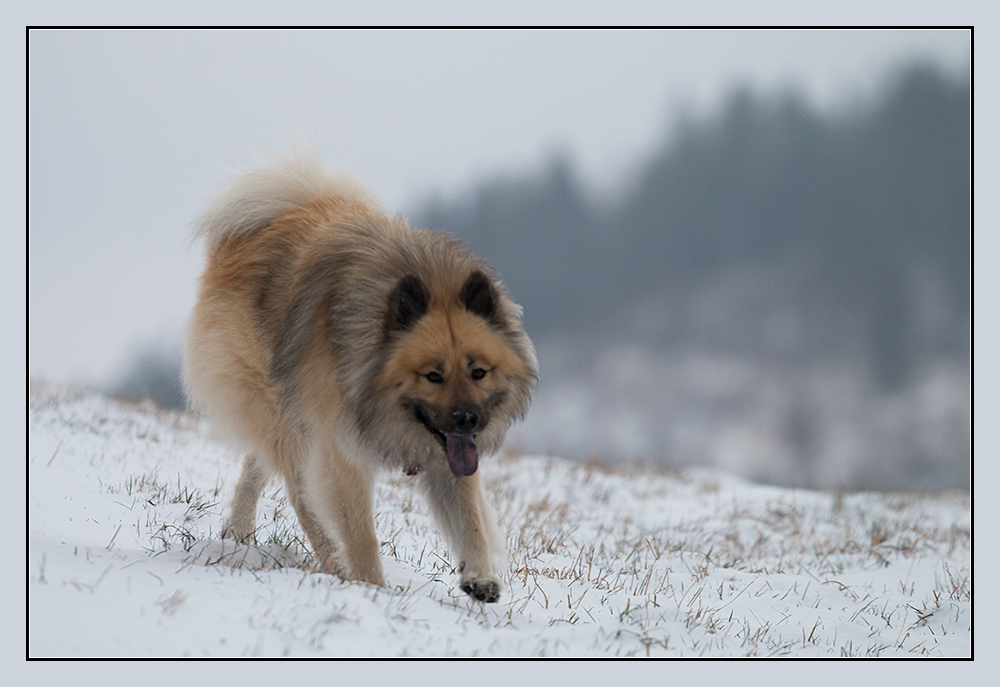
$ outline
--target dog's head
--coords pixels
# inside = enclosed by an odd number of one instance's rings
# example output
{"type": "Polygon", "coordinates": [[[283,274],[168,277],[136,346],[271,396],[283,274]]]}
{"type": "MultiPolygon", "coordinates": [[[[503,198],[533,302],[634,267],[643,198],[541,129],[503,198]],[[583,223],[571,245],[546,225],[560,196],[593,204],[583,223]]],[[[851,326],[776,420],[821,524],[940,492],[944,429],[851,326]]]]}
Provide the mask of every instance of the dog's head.
{"type": "Polygon", "coordinates": [[[404,445],[440,450],[456,478],[476,472],[480,450],[490,454],[498,450],[511,423],[525,413],[538,375],[534,356],[516,313],[512,313],[502,294],[483,272],[475,269],[458,287],[444,279],[434,284],[409,273],[398,280],[389,298],[385,335],[391,343],[378,385],[380,394],[386,394],[404,445]]]}

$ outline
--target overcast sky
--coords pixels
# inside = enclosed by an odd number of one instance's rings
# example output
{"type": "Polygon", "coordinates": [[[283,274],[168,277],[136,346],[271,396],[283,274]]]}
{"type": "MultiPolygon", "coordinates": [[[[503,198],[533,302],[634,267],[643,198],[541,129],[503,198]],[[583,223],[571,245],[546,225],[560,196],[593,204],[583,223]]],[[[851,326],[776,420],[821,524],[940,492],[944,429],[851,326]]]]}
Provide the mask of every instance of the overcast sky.
{"type": "Polygon", "coordinates": [[[611,191],[669,135],[670,122],[681,110],[708,113],[739,83],[767,93],[796,87],[817,107],[833,111],[872,97],[895,67],[919,56],[954,71],[967,66],[971,42],[965,31],[849,31],[326,32],[310,31],[42,31],[29,34],[28,185],[28,374],[60,381],[107,384],[136,351],[154,345],[175,348],[194,298],[202,248],[188,243],[193,221],[231,172],[254,162],[253,150],[283,150],[299,131],[317,144],[328,167],[352,171],[374,188],[392,209],[412,212],[431,192],[454,198],[493,174],[535,171],[556,151],[571,156],[596,192],[611,191]]]}

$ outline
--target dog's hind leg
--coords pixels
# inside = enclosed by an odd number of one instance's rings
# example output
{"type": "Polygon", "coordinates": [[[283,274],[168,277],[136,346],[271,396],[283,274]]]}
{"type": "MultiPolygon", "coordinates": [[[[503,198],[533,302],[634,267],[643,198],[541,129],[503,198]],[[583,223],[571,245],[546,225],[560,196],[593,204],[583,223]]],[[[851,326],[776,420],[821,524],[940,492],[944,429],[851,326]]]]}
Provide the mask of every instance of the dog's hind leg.
{"type": "Polygon", "coordinates": [[[313,548],[320,570],[325,573],[336,575],[343,578],[348,577],[337,553],[337,546],[334,539],[330,535],[317,511],[314,507],[307,488],[307,482],[299,471],[290,476],[285,476],[286,491],[296,513],[298,521],[313,548]]]}
{"type": "Polygon", "coordinates": [[[501,546],[498,535],[495,515],[486,498],[479,472],[467,477],[455,478],[442,461],[425,470],[422,480],[430,504],[438,522],[458,559],[461,589],[472,597],[485,602],[496,602],[500,597],[501,584],[495,568],[495,559],[501,546]]]}
{"type": "Polygon", "coordinates": [[[223,537],[236,539],[241,542],[252,539],[256,529],[255,521],[258,499],[270,476],[268,470],[256,453],[251,452],[245,457],[241,474],[232,503],[230,514],[226,520],[223,529],[223,537]]]}

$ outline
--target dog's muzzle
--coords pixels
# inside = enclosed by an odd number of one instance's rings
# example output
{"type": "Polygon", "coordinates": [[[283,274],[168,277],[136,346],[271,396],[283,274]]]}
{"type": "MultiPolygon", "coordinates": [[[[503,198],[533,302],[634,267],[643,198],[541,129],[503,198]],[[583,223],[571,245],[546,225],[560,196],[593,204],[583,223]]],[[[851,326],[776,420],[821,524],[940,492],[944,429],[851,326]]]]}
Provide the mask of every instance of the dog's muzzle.
{"type": "Polygon", "coordinates": [[[450,469],[456,477],[465,477],[474,474],[478,467],[478,449],[475,441],[476,435],[475,431],[480,423],[480,416],[476,412],[464,410],[454,411],[452,415],[452,425],[446,433],[435,427],[426,410],[418,405],[415,409],[416,419],[438,440],[446,455],[450,469]]]}

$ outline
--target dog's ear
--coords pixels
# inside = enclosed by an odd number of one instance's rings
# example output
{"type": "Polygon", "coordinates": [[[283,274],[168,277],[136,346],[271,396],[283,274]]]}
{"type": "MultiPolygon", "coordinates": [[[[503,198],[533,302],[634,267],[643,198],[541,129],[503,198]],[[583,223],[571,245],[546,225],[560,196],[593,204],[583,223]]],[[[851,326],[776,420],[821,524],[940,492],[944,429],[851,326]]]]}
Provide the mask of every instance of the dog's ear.
{"type": "Polygon", "coordinates": [[[463,305],[472,313],[480,316],[493,323],[496,319],[498,304],[498,297],[490,280],[483,272],[476,270],[470,274],[461,291],[459,298],[463,305]]]}
{"type": "Polygon", "coordinates": [[[407,274],[400,278],[390,296],[389,307],[389,330],[408,330],[427,312],[430,298],[427,289],[419,277],[412,274],[407,274]]]}

